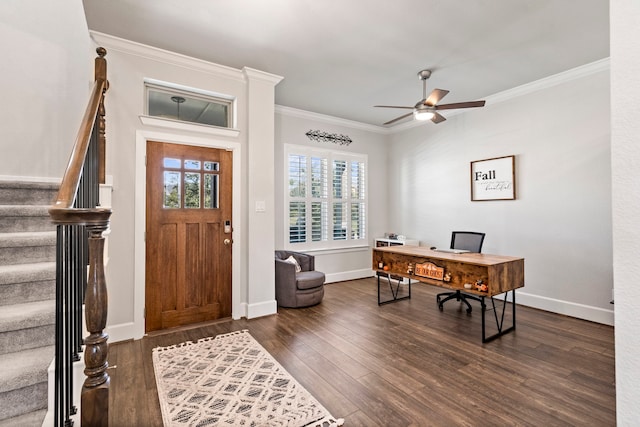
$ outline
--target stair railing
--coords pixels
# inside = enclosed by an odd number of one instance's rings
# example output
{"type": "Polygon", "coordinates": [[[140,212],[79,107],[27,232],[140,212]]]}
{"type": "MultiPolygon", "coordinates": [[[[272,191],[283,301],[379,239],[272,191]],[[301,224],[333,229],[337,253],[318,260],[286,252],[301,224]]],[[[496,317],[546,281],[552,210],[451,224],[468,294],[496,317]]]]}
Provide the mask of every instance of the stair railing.
{"type": "Polygon", "coordinates": [[[108,88],[106,59],[106,50],[101,47],[96,50],[98,55],[95,61],[95,81],[90,97],[55,203],[48,211],[57,228],[56,270],[55,389],[54,410],[55,426],[73,426],[72,416],[78,412],[74,404],[73,375],[73,363],[78,360],[84,343],[85,378],[81,393],[81,412],[80,417],[82,426],[108,426],[109,378],[107,371],[108,336],[104,331],[107,318],[107,292],[103,260],[104,240],[103,233],[108,230],[111,210],[99,207],[99,184],[105,181],[105,120],[104,97],[108,88]],[[88,334],[83,343],[82,312],[83,303],[88,334]]]}

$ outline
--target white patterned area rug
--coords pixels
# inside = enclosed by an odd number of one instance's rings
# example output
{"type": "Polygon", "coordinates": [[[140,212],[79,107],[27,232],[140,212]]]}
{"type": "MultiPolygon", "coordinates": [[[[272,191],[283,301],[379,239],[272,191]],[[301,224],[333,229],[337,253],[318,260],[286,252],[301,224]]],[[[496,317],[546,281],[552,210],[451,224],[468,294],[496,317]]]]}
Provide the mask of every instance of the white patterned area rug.
{"type": "Polygon", "coordinates": [[[153,348],[153,362],[164,426],[319,426],[326,427],[343,425],[344,420],[335,418],[305,389],[245,330],[163,348],[153,348]]]}

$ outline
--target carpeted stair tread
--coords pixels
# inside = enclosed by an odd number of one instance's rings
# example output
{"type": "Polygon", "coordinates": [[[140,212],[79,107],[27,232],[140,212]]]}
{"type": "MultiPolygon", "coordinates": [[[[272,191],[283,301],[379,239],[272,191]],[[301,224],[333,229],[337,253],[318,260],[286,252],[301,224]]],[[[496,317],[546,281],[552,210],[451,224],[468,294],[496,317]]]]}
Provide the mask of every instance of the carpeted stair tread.
{"type": "Polygon", "coordinates": [[[0,310],[4,306],[39,301],[55,299],[55,290],[56,268],[55,262],[38,262],[29,264],[0,265],[0,310]]]}
{"type": "Polygon", "coordinates": [[[42,231],[40,232],[28,232],[6,233],[0,233],[0,248],[17,247],[42,246],[48,246],[55,245],[56,241],[56,231],[42,231]]]}
{"type": "Polygon", "coordinates": [[[0,180],[0,204],[5,205],[50,205],[54,203],[59,186],[57,183],[39,182],[13,182],[0,180]]]}
{"type": "Polygon", "coordinates": [[[50,364],[54,357],[55,346],[46,346],[17,352],[4,354],[0,355],[0,382],[0,393],[18,389],[35,384],[47,381],[47,371],[50,364]]]}
{"type": "Polygon", "coordinates": [[[60,185],[56,183],[47,182],[35,181],[16,181],[0,180],[0,190],[10,189],[27,190],[45,190],[56,191],[60,185]]]}
{"type": "Polygon", "coordinates": [[[8,284],[19,283],[24,283],[34,281],[55,280],[56,267],[55,262],[41,262],[37,263],[12,265],[0,265],[0,286],[8,284]]]}
{"type": "Polygon", "coordinates": [[[50,325],[55,324],[55,301],[51,300],[41,301],[5,306],[0,310],[0,332],[16,331],[29,328],[33,328],[45,325],[50,325]]]}
{"type": "Polygon", "coordinates": [[[0,205],[0,216],[18,216],[22,217],[43,216],[48,216],[48,213],[50,206],[46,205],[0,205]]]}
{"type": "Polygon", "coordinates": [[[0,420],[0,427],[5,427],[30,426],[39,427],[43,425],[43,422],[46,416],[47,410],[43,409],[24,414],[19,416],[3,420],[0,420]]]}
{"type": "Polygon", "coordinates": [[[55,230],[55,225],[48,214],[49,206],[35,205],[0,205],[0,233],[32,232],[43,231],[48,231],[55,230]]]}

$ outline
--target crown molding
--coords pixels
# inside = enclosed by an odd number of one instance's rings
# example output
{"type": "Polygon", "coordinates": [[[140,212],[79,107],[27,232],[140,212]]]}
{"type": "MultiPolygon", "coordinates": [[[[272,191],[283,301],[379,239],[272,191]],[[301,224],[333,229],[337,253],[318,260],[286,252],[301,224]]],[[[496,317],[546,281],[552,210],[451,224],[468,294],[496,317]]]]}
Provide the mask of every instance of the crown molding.
{"type": "Polygon", "coordinates": [[[355,129],[367,131],[380,134],[388,134],[392,133],[392,129],[350,120],[308,111],[285,106],[279,105],[275,105],[275,112],[287,116],[301,118],[345,127],[355,129]]]}
{"type": "Polygon", "coordinates": [[[233,80],[245,82],[245,75],[242,70],[206,61],[192,57],[143,44],[120,38],[110,35],[94,31],[90,31],[90,35],[92,39],[97,45],[105,47],[108,52],[112,50],[127,54],[168,64],[182,67],[196,71],[214,74],[223,76],[233,80]]]}
{"type": "Polygon", "coordinates": [[[589,76],[600,72],[609,71],[610,67],[610,58],[605,58],[577,67],[510,89],[486,97],[487,103],[494,104],[506,101],[532,93],[589,76]]]}
{"type": "Polygon", "coordinates": [[[281,81],[283,80],[283,77],[270,73],[248,67],[243,67],[242,72],[246,75],[247,79],[252,80],[261,80],[265,82],[270,83],[275,86],[281,81]]]}

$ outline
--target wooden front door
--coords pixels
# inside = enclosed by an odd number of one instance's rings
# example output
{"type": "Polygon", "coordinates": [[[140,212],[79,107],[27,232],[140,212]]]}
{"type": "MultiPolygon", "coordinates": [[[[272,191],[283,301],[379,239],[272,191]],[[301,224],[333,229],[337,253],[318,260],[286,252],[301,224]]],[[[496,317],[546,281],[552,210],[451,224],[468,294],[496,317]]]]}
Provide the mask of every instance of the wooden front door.
{"type": "Polygon", "coordinates": [[[147,332],[231,316],[232,202],[232,152],[225,150],[147,141],[146,198],[146,305],[145,328],[147,332]]]}

